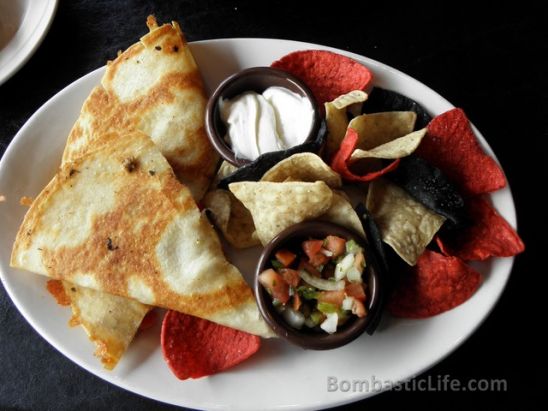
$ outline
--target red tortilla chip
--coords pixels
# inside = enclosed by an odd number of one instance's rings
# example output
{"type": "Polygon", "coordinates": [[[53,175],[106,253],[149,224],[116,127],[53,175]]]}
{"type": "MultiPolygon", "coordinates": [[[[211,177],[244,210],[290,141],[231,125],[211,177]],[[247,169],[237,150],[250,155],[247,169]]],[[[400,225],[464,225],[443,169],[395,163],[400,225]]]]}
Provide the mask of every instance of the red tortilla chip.
{"type": "Polygon", "coordinates": [[[394,316],[410,318],[424,318],[436,315],[460,305],[471,297],[478,288],[481,282],[481,275],[457,257],[448,257],[430,250],[426,250],[418,259],[416,266],[409,273],[405,273],[395,290],[388,305],[388,309],[394,316]]]}
{"type": "Polygon", "coordinates": [[[260,338],[256,336],[211,322],[207,320],[173,311],[168,311],[163,320],[161,336],[161,345],[165,360],[176,377],[182,380],[190,378],[198,378],[214,374],[239,364],[255,353],[260,348],[260,338]]]}
{"type": "Polygon", "coordinates": [[[481,147],[475,135],[463,110],[455,108],[434,118],[427,127],[428,132],[415,153],[440,169],[464,192],[470,194],[481,194],[495,191],[506,186],[506,179],[501,169],[493,158],[486,154],[481,147]]]}
{"type": "Polygon", "coordinates": [[[359,182],[369,182],[393,170],[398,166],[400,159],[396,159],[387,166],[380,170],[374,172],[370,172],[362,176],[354,174],[348,167],[347,162],[355,149],[358,141],[358,135],[357,131],[351,128],[348,128],[345,136],[338,150],[333,157],[331,164],[332,169],[341,175],[342,178],[348,181],[359,182]]]}
{"type": "Polygon", "coordinates": [[[451,232],[447,233],[438,241],[438,245],[443,252],[449,255],[456,256],[464,260],[483,260],[493,257],[506,257],[513,256],[524,251],[525,245],[516,232],[508,223],[492,206],[487,199],[480,197],[474,197],[467,199],[466,204],[471,221],[471,225],[455,233],[451,232]]]}
{"type": "Polygon", "coordinates": [[[307,84],[315,96],[317,101],[322,107],[325,102],[331,101],[339,96],[354,90],[364,90],[371,83],[372,77],[372,73],[363,65],[348,57],[332,52],[320,50],[305,50],[291,53],[272,63],[272,67],[284,70],[292,74],[307,84]]]}

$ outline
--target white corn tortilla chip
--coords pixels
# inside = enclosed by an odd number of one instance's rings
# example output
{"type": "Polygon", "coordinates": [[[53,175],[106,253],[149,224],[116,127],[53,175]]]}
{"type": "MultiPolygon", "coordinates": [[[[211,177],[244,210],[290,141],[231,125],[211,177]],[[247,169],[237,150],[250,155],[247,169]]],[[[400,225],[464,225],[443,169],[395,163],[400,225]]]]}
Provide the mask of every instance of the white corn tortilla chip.
{"type": "Polygon", "coordinates": [[[342,192],[333,191],[333,197],[331,207],[322,215],[317,219],[327,221],[337,224],[354,231],[364,237],[365,237],[364,229],[358,216],[351,204],[346,198],[342,192]]]}
{"type": "Polygon", "coordinates": [[[352,154],[350,158],[351,162],[361,159],[368,158],[393,159],[401,158],[409,155],[415,151],[426,134],[426,128],[424,128],[393,140],[368,150],[356,149],[352,154]]]}
{"type": "Polygon", "coordinates": [[[228,242],[233,246],[237,248],[246,248],[261,244],[259,243],[252,217],[249,211],[230,191],[218,189],[213,191],[208,192],[203,199],[203,205],[210,211],[215,224],[221,231],[228,242]]]}
{"type": "Polygon", "coordinates": [[[215,175],[210,187],[211,190],[215,189],[221,180],[235,172],[238,168],[230,163],[224,160],[223,160],[220,165],[215,175]]]}
{"type": "Polygon", "coordinates": [[[229,188],[251,213],[260,241],[264,245],[286,228],[300,222],[318,217],[326,212],[331,205],[333,195],[331,190],[322,180],[314,183],[306,182],[239,182],[230,184],[229,188]]]}
{"type": "Polygon", "coordinates": [[[332,155],[336,153],[339,148],[340,144],[344,138],[349,121],[346,111],[349,106],[360,105],[367,99],[368,95],[364,92],[360,90],[354,90],[344,95],[339,96],[335,100],[325,103],[326,119],[328,134],[325,150],[326,150],[326,157],[329,159],[332,155]]]}
{"type": "Polygon", "coordinates": [[[279,162],[264,174],[260,181],[280,182],[291,181],[312,182],[319,181],[323,181],[332,188],[340,188],[342,184],[340,175],[331,169],[320,157],[315,154],[307,152],[295,154],[279,162]]]}
{"type": "Polygon", "coordinates": [[[399,256],[411,266],[415,265],[418,258],[444,223],[445,218],[431,211],[413,199],[401,188],[383,179],[376,179],[369,184],[369,188],[366,205],[380,229],[383,241],[390,245],[399,256]]]}
{"type": "Polygon", "coordinates": [[[394,111],[360,115],[351,120],[348,127],[357,131],[359,137],[358,141],[357,148],[365,150],[369,150],[403,136],[407,135],[413,131],[416,118],[416,113],[409,111],[394,111]]]}

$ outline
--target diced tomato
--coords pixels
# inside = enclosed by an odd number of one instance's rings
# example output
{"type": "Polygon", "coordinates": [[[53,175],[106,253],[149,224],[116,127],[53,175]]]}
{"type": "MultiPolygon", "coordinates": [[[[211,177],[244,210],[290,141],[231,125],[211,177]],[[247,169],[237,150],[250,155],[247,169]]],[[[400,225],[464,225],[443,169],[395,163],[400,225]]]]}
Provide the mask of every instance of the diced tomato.
{"type": "Polygon", "coordinates": [[[325,264],[329,261],[329,257],[322,253],[323,241],[321,240],[307,240],[302,243],[302,247],[306,255],[308,256],[310,264],[314,266],[314,267],[318,267],[325,264]]]}
{"type": "Polygon", "coordinates": [[[343,254],[344,254],[346,247],[346,240],[340,237],[330,235],[326,237],[325,242],[325,248],[333,253],[333,257],[337,257],[343,254]]]}
{"type": "Polygon", "coordinates": [[[281,249],[274,254],[276,258],[284,267],[288,267],[294,262],[296,258],[296,254],[293,253],[288,250],[284,249],[281,249]]]}
{"type": "Polygon", "coordinates": [[[298,311],[300,309],[302,302],[302,301],[298,293],[295,293],[292,298],[293,298],[293,302],[292,307],[295,311],[298,311]]]}
{"type": "Polygon", "coordinates": [[[325,255],[320,252],[320,253],[317,254],[312,258],[309,261],[310,264],[315,267],[319,267],[325,265],[330,259],[329,257],[325,255]]]}
{"type": "Polygon", "coordinates": [[[299,263],[298,270],[304,270],[306,271],[310,274],[317,277],[321,277],[321,273],[311,264],[304,258],[301,258],[300,262],[299,263]]]}
{"type": "Polygon", "coordinates": [[[360,318],[365,317],[367,314],[367,310],[362,302],[355,299],[352,308],[352,313],[356,315],[360,318]]]}
{"type": "Polygon", "coordinates": [[[294,287],[297,287],[300,281],[299,271],[291,269],[284,268],[279,270],[279,272],[282,276],[285,281],[290,285],[294,287]]]}
{"type": "Polygon", "coordinates": [[[318,295],[318,301],[321,302],[333,304],[339,306],[341,306],[343,301],[345,297],[345,291],[343,290],[339,290],[335,291],[321,291],[318,295]]]}
{"type": "Polygon", "coordinates": [[[323,240],[307,240],[302,243],[302,246],[303,250],[310,260],[312,260],[315,255],[319,253],[322,248],[323,244],[323,240]]]}
{"type": "Polygon", "coordinates": [[[347,283],[345,287],[345,289],[346,295],[354,298],[359,301],[363,302],[366,300],[366,296],[365,291],[363,287],[363,284],[353,282],[355,283],[347,283]]]}
{"type": "Polygon", "coordinates": [[[269,291],[273,298],[277,299],[283,304],[287,303],[289,299],[289,287],[288,283],[284,280],[282,276],[272,269],[268,269],[259,274],[259,282],[269,291]]]}

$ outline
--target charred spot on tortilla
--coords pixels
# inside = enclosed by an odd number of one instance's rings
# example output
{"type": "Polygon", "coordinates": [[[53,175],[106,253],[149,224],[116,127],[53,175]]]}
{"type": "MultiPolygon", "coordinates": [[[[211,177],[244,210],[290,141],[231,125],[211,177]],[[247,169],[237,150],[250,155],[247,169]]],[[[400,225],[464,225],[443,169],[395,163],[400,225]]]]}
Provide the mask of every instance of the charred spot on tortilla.
{"type": "Polygon", "coordinates": [[[412,197],[419,202],[433,211],[447,218],[449,224],[445,225],[450,229],[465,226],[467,221],[464,200],[456,188],[439,169],[431,165],[426,161],[421,158],[413,155],[401,159],[399,167],[386,176],[391,180],[402,188],[412,197]]]}
{"type": "Polygon", "coordinates": [[[417,118],[415,126],[415,130],[417,130],[425,127],[432,119],[431,115],[418,103],[412,99],[406,96],[391,90],[385,89],[378,87],[373,87],[368,99],[364,102],[362,110],[363,113],[372,113],[390,111],[412,111],[417,114],[417,118]]]}
{"type": "Polygon", "coordinates": [[[163,49],[162,48],[161,46],[155,46],[155,50],[159,51],[163,49]]]}
{"type": "Polygon", "coordinates": [[[132,157],[127,157],[129,158],[124,159],[122,165],[123,163],[124,168],[130,173],[134,172],[138,167],[139,165],[138,160],[132,157]]]}
{"type": "Polygon", "coordinates": [[[155,170],[149,170],[148,172],[150,176],[154,176],[156,174],[155,170]]]}
{"type": "Polygon", "coordinates": [[[79,172],[78,170],[74,169],[71,168],[69,172],[69,177],[71,177],[75,174],[79,172]]]}
{"type": "Polygon", "coordinates": [[[109,236],[107,239],[107,247],[109,251],[113,251],[118,249],[119,247],[114,245],[111,238],[109,236]]]}
{"type": "Polygon", "coordinates": [[[308,152],[318,153],[324,145],[327,131],[326,121],[322,121],[316,138],[312,141],[298,145],[286,150],[265,153],[252,162],[245,165],[239,168],[233,173],[222,179],[218,184],[218,188],[226,189],[230,183],[242,181],[259,181],[266,172],[279,162],[297,153],[308,152]]]}

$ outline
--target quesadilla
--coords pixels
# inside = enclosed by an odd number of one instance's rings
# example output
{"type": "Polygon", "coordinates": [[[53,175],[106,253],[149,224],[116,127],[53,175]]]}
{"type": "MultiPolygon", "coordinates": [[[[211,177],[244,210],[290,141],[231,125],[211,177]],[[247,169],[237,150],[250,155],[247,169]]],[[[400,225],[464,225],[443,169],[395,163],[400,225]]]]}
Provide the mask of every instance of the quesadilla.
{"type": "Polygon", "coordinates": [[[147,22],[150,32],[108,64],[100,85],[94,89],[84,104],[80,115],[69,136],[63,156],[63,163],[72,160],[95,148],[101,135],[115,130],[124,134],[133,130],[142,131],[152,139],[166,158],[180,181],[188,187],[197,201],[203,196],[214,174],[218,159],[216,152],[212,149],[204,129],[204,118],[207,101],[200,73],[179,25],[175,22],[159,26],[153,16],[149,16],[147,22]]]}
{"type": "MultiPolygon", "coordinates": [[[[141,130],[151,137],[174,170],[178,178],[190,188],[195,199],[199,200],[205,192],[210,182],[218,159],[204,132],[204,120],[206,99],[200,74],[180,27],[176,22],[159,26],[153,16],[149,16],[147,22],[150,32],[108,64],[100,85],[95,87],[83,105],[80,115],[69,136],[63,156],[64,163],[78,158],[99,145],[103,134],[114,131],[125,134],[131,130],[141,130]]],[[[139,325],[134,314],[147,312],[148,307],[133,300],[96,291],[72,293],[73,316],[78,318],[85,331],[98,346],[96,353],[107,367],[114,366],[124,352],[120,347],[126,347],[134,336],[139,325]],[[126,306],[136,307],[131,313],[127,312],[126,306]],[[111,310],[100,310],[93,307],[111,307],[111,310]],[[109,335],[107,339],[100,339],[101,335],[109,335]],[[84,309],[85,303],[94,305],[84,309]],[[117,325],[107,330],[112,323],[117,325]]],[[[69,290],[73,285],[64,281],[64,287],[69,290]]]]}
{"type": "Polygon", "coordinates": [[[115,367],[133,339],[138,330],[143,319],[151,307],[134,300],[109,294],[73,284],[66,281],[61,281],[64,291],[69,300],[73,315],[70,321],[71,325],[81,325],[87,333],[90,340],[95,343],[96,347],[95,355],[100,359],[105,368],[110,370],[115,367]]]}
{"type": "Polygon", "coordinates": [[[257,335],[272,336],[271,331],[260,315],[252,292],[238,270],[226,260],[216,233],[194,201],[188,188],[178,182],[169,164],[152,141],[144,133],[135,132],[122,136],[112,132],[100,138],[99,148],[61,167],[53,179],[33,202],[16,237],[11,260],[12,266],[108,293],[134,299],[142,303],[172,309],[257,335]]]}

